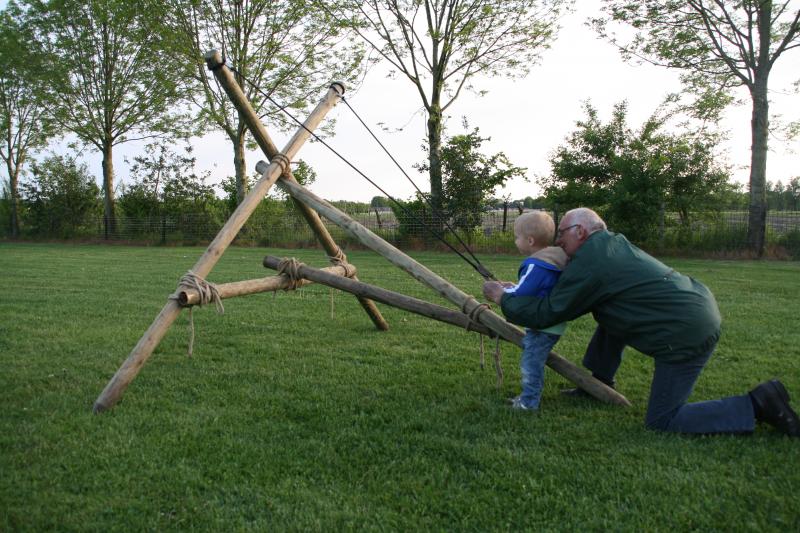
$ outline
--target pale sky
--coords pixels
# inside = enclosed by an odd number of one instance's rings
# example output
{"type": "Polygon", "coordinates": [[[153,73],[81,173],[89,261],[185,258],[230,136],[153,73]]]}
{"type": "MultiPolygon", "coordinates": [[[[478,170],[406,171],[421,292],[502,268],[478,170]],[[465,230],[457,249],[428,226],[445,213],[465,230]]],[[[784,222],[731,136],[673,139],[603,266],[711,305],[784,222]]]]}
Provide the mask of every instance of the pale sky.
{"type": "MultiPolygon", "coordinates": [[[[466,116],[471,128],[477,126],[492,141],[483,145],[487,154],[503,151],[514,165],[528,168],[529,183],[519,179],[509,183],[498,195],[511,194],[513,199],[540,194],[534,178],[549,174],[548,156],[575,127],[575,121],[584,117],[582,103],[589,98],[603,120],[608,119],[613,105],[624,99],[629,103],[629,125],[637,127],[652,114],[667,93],[679,90],[678,72],[649,65],[634,65],[623,62],[615,48],[598,38],[583,22],[598,9],[599,0],[577,0],[577,11],[564,17],[558,37],[525,79],[513,81],[502,79],[476,80],[474,86],[490,91],[483,98],[464,92],[449,110],[448,132],[462,133],[461,117],[466,116]]],[[[344,96],[424,192],[429,190],[426,176],[411,167],[424,159],[425,119],[417,91],[405,78],[386,79],[383,67],[374,68],[357,91],[348,91],[344,96]],[[403,128],[402,132],[383,132],[378,123],[393,129],[403,128]]],[[[336,135],[326,140],[392,196],[404,199],[413,196],[413,187],[342,103],[327,115],[337,120],[336,135]]],[[[310,188],[325,199],[367,201],[381,193],[318,143],[307,143],[297,155],[315,168],[318,178],[310,188]]],[[[730,134],[724,146],[736,181],[747,184],[750,146],[750,105],[729,108],[721,127],[730,134]]],[[[800,77],[800,50],[792,50],[777,61],[770,78],[772,115],[778,113],[791,120],[800,119],[800,95],[789,93],[791,82],[800,77]]],[[[210,170],[213,184],[234,173],[230,143],[217,131],[193,141],[198,171],[210,170]]],[[[768,159],[768,180],[785,182],[800,174],[800,140],[788,143],[771,135],[768,159]]],[[[116,146],[114,160],[118,183],[127,179],[128,170],[122,158],[135,156],[142,146],[132,143],[116,146]]],[[[83,157],[100,181],[101,156],[87,147],[83,157]]],[[[258,151],[248,152],[247,167],[252,170],[259,159],[267,159],[258,151]]],[[[281,149],[290,136],[268,129],[277,146],[281,149]]]]}

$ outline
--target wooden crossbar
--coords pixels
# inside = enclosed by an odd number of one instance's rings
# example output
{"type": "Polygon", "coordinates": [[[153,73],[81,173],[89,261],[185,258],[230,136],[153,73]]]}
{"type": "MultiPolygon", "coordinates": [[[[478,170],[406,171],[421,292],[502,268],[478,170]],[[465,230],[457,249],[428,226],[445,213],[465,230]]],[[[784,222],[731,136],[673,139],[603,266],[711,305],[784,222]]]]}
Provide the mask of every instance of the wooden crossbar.
{"type": "MultiPolygon", "coordinates": [[[[292,288],[292,282],[287,275],[282,274],[274,276],[215,285],[219,298],[224,299],[292,288]]],[[[200,298],[198,290],[185,288],[177,293],[178,301],[183,307],[200,304],[200,298]]],[[[356,272],[355,266],[348,264],[343,264],[320,269],[320,271],[336,277],[347,276],[354,276],[356,272]]],[[[297,280],[296,287],[312,283],[312,280],[303,279],[297,280]]]]}

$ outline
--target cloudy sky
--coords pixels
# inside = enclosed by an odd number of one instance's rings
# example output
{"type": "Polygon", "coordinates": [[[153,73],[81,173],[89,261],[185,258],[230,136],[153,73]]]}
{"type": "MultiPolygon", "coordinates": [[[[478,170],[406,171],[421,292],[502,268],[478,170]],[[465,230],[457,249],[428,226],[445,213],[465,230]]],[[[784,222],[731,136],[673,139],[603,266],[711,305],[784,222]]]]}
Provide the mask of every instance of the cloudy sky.
{"type": "MultiPolygon", "coordinates": [[[[636,127],[650,116],[667,93],[679,90],[678,72],[649,65],[634,65],[623,62],[615,48],[599,39],[584,23],[598,8],[599,0],[578,0],[576,12],[565,16],[557,39],[527,77],[521,80],[485,79],[475,81],[476,87],[489,91],[484,97],[463,93],[449,111],[448,133],[463,133],[462,116],[492,140],[484,145],[486,153],[505,152],[513,164],[528,168],[529,182],[520,179],[508,183],[500,195],[511,194],[514,199],[538,195],[537,177],[549,173],[548,156],[575,127],[575,121],[583,117],[582,103],[589,99],[605,120],[616,102],[627,99],[629,106],[629,124],[636,127]]],[[[371,70],[360,88],[345,95],[351,105],[374,131],[421,189],[428,190],[426,177],[411,167],[425,159],[421,147],[425,135],[425,119],[416,89],[406,79],[387,80],[384,66],[371,70]],[[385,124],[390,130],[382,130],[378,124],[385,124]]],[[[336,135],[327,141],[392,196],[407,198],[414,194],[412,186],[344,105],[338,105],[329,115],[337,120],[336,135]]],[[[381,193],[317,142],[303,146],[298,157],[312,164],[318,176],[311,190],[326,198],[366,201],[381,193]]],[[[734,167],[734,180],[747,184],[750,138],[750,108],[745,106],[730,108],[720,126],[730,137],[724,146],[728,160],[734,167]]],[[[800,72],[800,50],[793,50],[777,62],[771,77],[771,111],[793,120],[800,118],[800,96],[787,93],[800,72]]],[[[221,134],[214,132],[193,141],[198,170],[211,172],[212,183],[233,174],[232,152],[229,144],[221,134]]],[[[786,182],[792,177],[800,175],[800,140],[789,143],[771,135],[771,151],[768,157],[768,180],[786,182]]],[[[122,158],[134,156],[142,147],[133,143],[115,147],[115,165],[119,182],[127,179],[127,166],[122,158]]],[[[101,175],[100,157],[87,147],[83,156],[94,174],[101,175]]],[[[256,151],[248,153],[248,165],[252,170],[262,155],[256,151]]],[[[271,131],[276,144],[281,148],[290,136],[271,131]]]]}

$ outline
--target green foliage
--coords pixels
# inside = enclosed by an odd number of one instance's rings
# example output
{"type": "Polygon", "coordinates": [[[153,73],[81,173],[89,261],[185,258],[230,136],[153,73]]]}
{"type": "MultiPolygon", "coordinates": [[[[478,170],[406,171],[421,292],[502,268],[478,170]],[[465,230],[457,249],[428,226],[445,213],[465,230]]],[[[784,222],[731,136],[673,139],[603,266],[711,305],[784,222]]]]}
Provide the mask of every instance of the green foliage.
{"type": "Polygon", "coordinates": [[[800,229],[796,229],[788,232],[781,236],[778,240],[778,244],[786,249],[790,256],[795,260],[800,260],[800,229]]]}
{"type": "Polygon", "coordinates": [[[741,86],[747,87],[752,107],[751,133],[752,139],[749,190],[750,225],[748,229],[748,245],[759,257],[764,251],[766,228],[764,221],[767,208],[765,195],[770,117],[769,80],[779,58],[800,46],[800,8],[793,0],[774,1],[711,2],[671,0],[645,0],[634,2],[627,0],[604,0],[604,15],[591,21],[598,32],[618,47],[624,58],[646,61],[680,70],[685,92],[694,97],[694,101],[689,107],[699,119],[717,123],[722,110],[734,100],[731,94],[732,87],[741,86]],[[615,33],[618,22],[628,27],[621,38],[615,33]]]}
{"type": "Polygon", "coordinates": [[[126,223],[138,220],[143,223],[133,225],[126,231],[136,233],[161,233],[162,239],[175,238],[176,231],[184,242],[193,242],[205,240],[206,228],[220,228],[227,214],[223,201],[217,199],[213,187],[205,183],[208,175],[199,176],[194,172],[195,160],[189,147],[184,154],[177,153],[164,143],[150,143],[145,148],[144,154],[135,157],[132,163],[126,159],[130,166],[131,185],[124,187],[118,203],[126,218],[126,223]],[[199,233],[197,228],[203,228],[199,233]]]}
{"type": "Polygon", "coordinates": [[[392,76],[399,74],[409,81],[420,98],[427,115],[427,145],[431,203],[437,212],[444,208],[444,163],[441,158],[445,113],[465,88],[484,94],[472,85],[475,78],[486,76],[525,77],[556,35],[559,17],[571,7],[571,0],[486,0],[452,3],[427,0],[400,2],[389,0],[349,1],[351,7],[342,14],[345,19],[356,12],[361,34],[392,67],[392,76]]]}
{"type": "Polygon", "coordinates": [[[75,159],[67,156],[54,155],[32,165],[31,178],[21,183],[21,195],[26,207],[25,221],[31,232],[37,235],[61,238],[77,237],[87,230],[87,225],[93,223],[102,212],[98,187],[93,176],[89,174],[86,164],[78,164],[75,159]]]}
{"type": "MultiPolygon", "coordinates": [[[[561,396],[567,382],[548,368],[540,413],[511,413],[504,399],[519,392],[519,349],[502,344],[505,381],[498,391],[490,361],[480,370],[477,335],[379,304],[391,330],[378,333],[354,298],[314,284],[297,291],[229,299],[221,316],[210,307],[194,309],[194,357],[186,358],[188,316],[184,311],[112,411],[92,416],[90,407],[203,248],[6,244],[0,242],[0,270],[4,277],[0,327],[0,529],[4,531],[697,531],[795,531],[800,523],[800,473],[794,465],[799,442],[760,425],[752,436],[682,436],[646,431],[643,422],[653,368],[652,360],[628,349],[618,376],[618,388],[634,405],[627,409],[561,396]]],[[[707,284],[716,295],[725,324],[721,343],[697,382],[691,402],[743,393],[760,381],[780,376],[797,406],[800,332],[795,326],[799,262],[679,260],[668,265],[707,284]]],[[[263,255],[292,256],[317,267],[328,264],[321,251],[234,248],[225,254],[208,279],[218,283],[264,277],[263,255]]],[[[438,296],[373,253],[347,251],[361,278],[409,295],[440,302],[438,296]]],[[[479,294],[482,280],[451,255],[427,252],[413,256],[469,293],[479,294]]],[[[555,350],[578,365],[593,330],[590,316],[572,323],[555,350]]],[[[518,256],[492,257],[491,269],[504,278],[514,277],[518,256]]]]}
{"type": "Polygon", "coordinates": [[[388,198],[381,196],[374,196],[370,202],[370,207],[372,208],[391,207],[391,202],[388,198]]]}
{"type": "MultiPolygon", "coordinates": [[[[190,157],[191,150],[187,148],[185,156],[174,152],[166,143],[150,143],[144,147],[144,153],[134,157],[132,162],[126,158],[125,162],[130,165],[129,174],[132,183],[123,189],[119,202],[120,207],[126,216],[135,217],[157,216],[169,210],[166,205],[168,186],[170,191],[170,208],[180,210],[180,206],[191,202],[184,202],[175,194],[186,190],[187,186],[181,186],[182,182],[191,181],[202,187],[202,181],[194,173],[195,158],[190,157]]],[[[187,200],[193,195],[189,194],[187,200]]]]}
{"type": "MultiPolygon", "coordinates": [[[[440,157],[442,165],[442,199],[443,213],[450,222],[450,226],[466,233],[470,233],[481,224],[482,212],[491,205],[491,197],[497,188],[503,186],[507,180],[517,177],[525,178],[525,169],[513,166],[502,151],[489,157],[479,151],[484,142],[491,138],[480,136],[479,127],[469,132],[453,136],[448,139],[442,149],[440,157]]],[[[429,172],[430,168],[426,162],[416,167],[423,172],[429,172]]],[[[468,125],[465,119],[464,125],[467,130],[468,125]]]]}
{"type": "Polygon", "coordinates": [[[397,203],[392,203],[391,208],[399,225],[399,235],[401,242],[408,243],[424,240],[433,240],[433,236],[425,228],[435,228],[441,225],[441,221],[435,218],[432,213],[428,202],[424,199],[419,197],[405,201],[397,199],[397,203]]]}
{"type": "MultiPolygon", "coordinates": [[[[235,167],[238,201],[243,200],[248,188],[245,149],[255,145],[243,120],[222,87],[208,70],[203,56],[210,50],[220,50],[228,64],[234,69],[234,77],[257,114],[269,125],[280,130],[294,129],[297,125],[277,107],[285,106],[295,115],[308,113],[332,80],[343,81],[349,88],[357,84],[362,74],[363,44],[352,38],[347,25],[330,17],[327,11],[311,2],[295,0],[268,0],[199,2],[195,0],[146,0],[144,4],[150,30],[164,42],[164,51],[177,65],[172,73],[186,87],[188,99],[197,107],[199,124],[213,127],[223,131],[231,143],[235,167]]],[[[331,131],[334,123],[329,121],[322,131],[331,131]]]]}
{"type": "Polygon", "coordinates": [[[771,210],[788,210],[795,211],[800,210],[800,177],[794,177],[788,181],[786,185],[779,181],[773,183],[768,181],[766,189],[767,201],[768,208],[771,210]]]}
{"type": "Polygon", "coordinates": [[[162,42],[143,23],[142,3],[119,0],[52,0],[48,1],[26,0],[32,23],[36,28],[37,45],[46,59],[49,72],[48,84],[59,105],[53,111],[58,122],[85,142],[102,150],[107,144],[115,145],[147,132],[174,132],[179,116],[168,113],[179,95],[162,42]],[[75,68],[77,58],[81,68],[75,68]]]}
{"type": "Polygon", "coordinates": [[[745,85],[752,91],[756,85],[766,81],[777,58],[800,43],[800,25],[797,18],[800,11],[789,2],[739,2],[728,5],[724,2],[713,3],[654,0],[631,2],[624,0],[604,0],[604,15],[591,21],[601,35],[617,45],[626,59],[642,59],[671,68],[680,69],[685,88],[695,97],[695,109],[699,117],[709,120],[717,120],[720,111],[733,101],[729,91],[734,86],[745,85]],[[617,33],[618,23],[624,23],[631,31],[617,33]]]}
{"type": "Polygon", "coordinates": [[[35,34],[36,49],[44,59],[48,90],[53,102],[51,112],[55,120],[63,129],[76,135],[81,143],[95,146],[103,156],[103,185],[105,214],[113,230],[116,223],[115,177],[113,167],[113,147],[128,140],[145,138],[158,134],[172,135],[186,132],[185,115],[174,107],[180,96],[163,43],[144,23],[142,3],[123,0],[24,0],[35,34]]]}
{"type": "Polygon", "coordinates": [[[7,203],[2,215],[2,222],[9,227],[9,234],[13,237],[19,236],[20,230],[21,206],[19,200],[19,180],[31,154],[45,145],[48,140],[57,130],[47,110],[51,107],[45,88],[46,70],[42,64],[42,59],[32,44],[32,32],[25,15],[14,1],[0,13],[0,108],[0,136],[4,140],[0,145],[0,159],[3,163],[7,179],[1,180],[8,193],[7,203]]]}
{"type": "Polygon", "coordinates": [[[578,129],[567,137],[566,143],[558,148],[551,157],[552,174],[543,180],[547,199],[562,210],[580,206],[592,207],[603,215],[610,227],[625,234],[637,242],[648,241],[656,236],[665,220],[664,212],[678,212],[678,225],[688,229],[693,222],[691,216],[695,212],[709,213],[721,209],[721,200],[730,189],[727,169],[715,162],[716,139],[701,132],[676,134],[663,132],[664,119],[654,114],[637,132],[627,125],[627,106],[625,102],[615,105],[611,119],[604,124],[590,103],[585,104],[586,118],[577,122],[578,129]]]}

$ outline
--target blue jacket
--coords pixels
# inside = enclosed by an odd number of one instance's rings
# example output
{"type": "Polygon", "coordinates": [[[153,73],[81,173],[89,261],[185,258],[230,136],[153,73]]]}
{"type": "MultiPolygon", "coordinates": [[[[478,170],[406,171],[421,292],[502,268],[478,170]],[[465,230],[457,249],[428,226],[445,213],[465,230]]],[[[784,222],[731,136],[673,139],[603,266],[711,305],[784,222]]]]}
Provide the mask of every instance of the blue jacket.
{"type": "MultiPolygon", "coordinates": [[[[561,269],[554,265],[534,256],[525,259],[519,267],[517,284],[504,290],[508,296],[532,296],[538,298],[545,298],[556,284],[561,273],[561,269]]],[[[566,323],[561,323],[553,326],[537,330],[559,335],[563,334],[566,328],[566,323]]]]}

